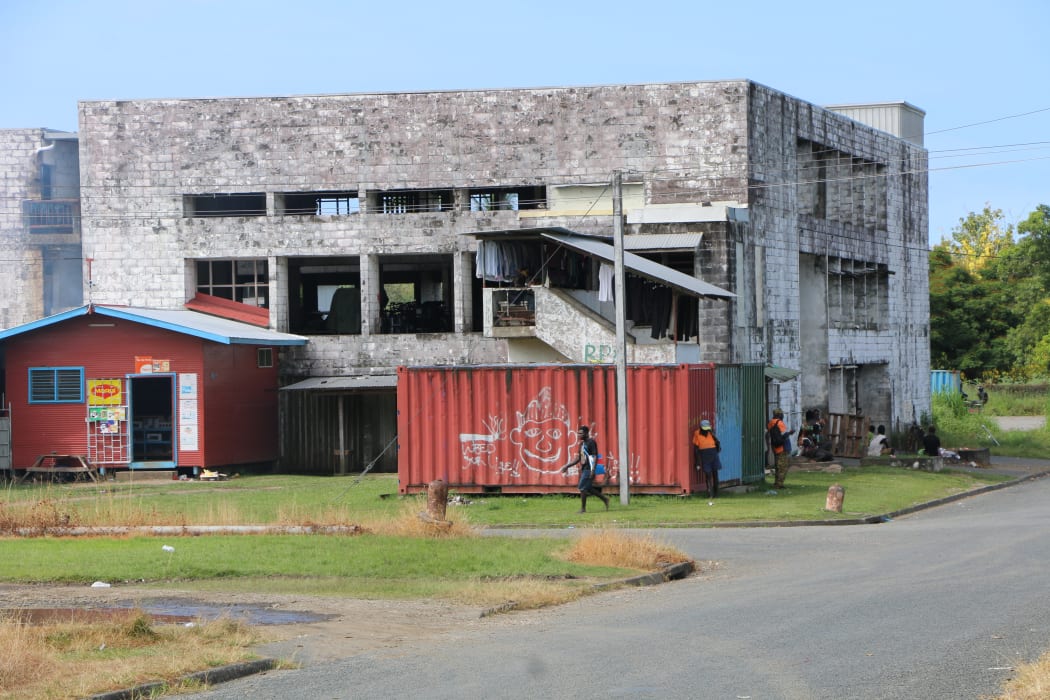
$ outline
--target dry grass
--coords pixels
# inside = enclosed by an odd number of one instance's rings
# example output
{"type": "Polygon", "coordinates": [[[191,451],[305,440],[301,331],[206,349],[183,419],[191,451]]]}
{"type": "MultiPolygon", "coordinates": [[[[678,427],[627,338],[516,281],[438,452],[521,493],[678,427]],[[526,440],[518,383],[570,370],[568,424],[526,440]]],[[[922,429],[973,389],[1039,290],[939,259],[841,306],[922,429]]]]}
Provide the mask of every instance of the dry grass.
{"type": "Polygon", "coordinates": [[[246,624],[228,619],[200,623],[190,627],[179,625],[154,626],[142,611],[127,610],[114,614],[102,622],[63,621],[43,624],[31,624],[24,615],[11,615],[0,621],[0,647],[5,651],[0,657],[0,698],[78,698],[105,691],[126,688],[147,681],[173,681],[181,675],[249,658],[249,646],[257,641],[257,635],[246,624]]]}
{"type": "Polygon", "coordinates": [[[1050,651],[1037,660],[1029,664],[1019,665],[1013,677],[1004,685],[1002,694],[998,696],[995,700],[1043,700],[1050,696],[1050,651]]]}
{"type": "Polygon", "coordinates": [[[0,501],[0,533],[5,534],[20,532],[24,534],[38,535],[61,534],[64,530],[80,525],[80,518],[76,512],[64,508],[51,499],[44,499],[30,504],[13,506],[0,501]]]}
{"type": "Polygon", "coordinates": [[[660,543],[648,536],[640,537],[626,534],[620,530],[610,529],[598,529],[581,536],[565,556],[570,561],[592,565],[653,571],[668,565],[690,561],[690,557],[669,545],[660,543]]]}
{"type": "Polygon", "coordinates": [[[462,538],[479,536],[479,530],[470,524],[463,512],[456,509],[448,509],[444,521],[438,522],[427,517],[427,502],[425,496],[407,501],[402,506],[397,516],[393,518],[385,517],[371,521],[365,521],[362,525],[367,531],[380,535],[405,537],[440,538],[462,538]]]}

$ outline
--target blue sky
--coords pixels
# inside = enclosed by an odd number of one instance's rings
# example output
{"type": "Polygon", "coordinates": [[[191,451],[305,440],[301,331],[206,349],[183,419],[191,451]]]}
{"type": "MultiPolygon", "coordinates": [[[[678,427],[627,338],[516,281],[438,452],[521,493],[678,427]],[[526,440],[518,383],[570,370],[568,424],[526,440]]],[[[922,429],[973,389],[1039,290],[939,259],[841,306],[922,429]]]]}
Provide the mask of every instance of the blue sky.
{"type": "Polygon", "coordinates": [[[365,2],[325,0],[272,1],[4,0],[0,3],[0,128],[46,127],[76,131],[77,100],[278,95],[546,86],[731,79],[747,78],[819,105],[904,100],[926,111],[926,146],[930,151],[930,242],[946,237],[962,216],[991,204],[1015,224],[1041,203],[1050,204],[1050,62],[1050,4],[1042,0],[1000,0],[996,2],[764,2],[612,2],[534,0],[530,2],[365,2]]]}

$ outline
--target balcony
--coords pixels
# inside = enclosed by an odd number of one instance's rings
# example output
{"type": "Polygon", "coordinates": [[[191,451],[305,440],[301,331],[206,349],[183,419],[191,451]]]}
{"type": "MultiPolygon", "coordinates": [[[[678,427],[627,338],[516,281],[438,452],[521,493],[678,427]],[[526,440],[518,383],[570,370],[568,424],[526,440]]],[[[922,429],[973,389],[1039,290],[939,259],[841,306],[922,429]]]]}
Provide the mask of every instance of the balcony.
{"type": "Polygon", "coordinates": [[[490,310],[488,328],[490,337],[529,337],[535,335],[535,296],[532,288],[498,288],[488,290],[487,308],[490,310]]]}
{"type": "Polygon", "coordinates": [[[80,234],[80,203],[78,199],[59,199],[57,200],[22,200],[22,207],[23,222],[27,231],[31,234],[80,234]]]}

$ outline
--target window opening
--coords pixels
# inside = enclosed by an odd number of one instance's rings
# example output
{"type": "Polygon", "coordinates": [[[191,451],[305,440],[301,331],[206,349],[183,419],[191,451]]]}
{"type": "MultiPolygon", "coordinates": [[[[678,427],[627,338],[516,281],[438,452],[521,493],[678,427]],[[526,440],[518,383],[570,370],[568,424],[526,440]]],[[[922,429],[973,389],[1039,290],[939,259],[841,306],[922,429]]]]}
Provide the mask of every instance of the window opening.
{"type": "Polygon", "coordinates": [[[266,193],[237,193],[227,194],[212,194],[184,195],[184,216],[189,217],[257,217],[266,215],[266,193]]]}
{"type": "Polygon", "coordinates": [[[362,308],[359,259],[355,257],[333,257],[329,258],[292,258],[288,259],[289,329],[293,333],[312,334],[361,334],[362,308]]]}
{"type": "Polygon", "coordinates": [[[267,260],[255,259],[226,260],[217,259],[196,261],[197,282],[196,291],[205,294],[263,308],[269,307],[268,269],[267,260]]]}
{"type": "Polygon", "coordinates": [[[257,368],[269,368],[273,367],[273,353],[272,348],[257,348],[257,368]]]}
{"type": "Polygon", "coordinates": [[[54,368],[29,368],[29,403],[82,403],[84,399],[84,369],[80,367],[58,367],[54,368]]]}
{"type": "Polygon", "coordinates": [[[310,192],[282,193],[275,198],[278,204],[278,214],[285,215],[347,216],[360,213],[360,200],[356,191],[338,191],[326,192],[310,192]]]}
{"type": "Polygon", "coordinates": [[[453,330],[452,310],[453,306],[452,281],[453,273],[451,255],[421,255],[417,256],[384,256],[380,258],[380,273],[381,333],[406,333],[449,332],[453,330]]]}
{"type": "Polygon", "coordinates": [[[452,189],[437,189],[433,190],[395,190],[375,193],[379,212],[386,214],[399,214],[423,212],[433,212],[452,211],[454,203],[454,195],[452,189]]]}
{"type": "Polygon", "coordinates": [[[494,188],[472,189],[468,190],[470,211],[480,212],[505,210],[510,211],[542,209],[546,207],[546,192],[544,187],[527,186],[516,188],[494,188]]]}

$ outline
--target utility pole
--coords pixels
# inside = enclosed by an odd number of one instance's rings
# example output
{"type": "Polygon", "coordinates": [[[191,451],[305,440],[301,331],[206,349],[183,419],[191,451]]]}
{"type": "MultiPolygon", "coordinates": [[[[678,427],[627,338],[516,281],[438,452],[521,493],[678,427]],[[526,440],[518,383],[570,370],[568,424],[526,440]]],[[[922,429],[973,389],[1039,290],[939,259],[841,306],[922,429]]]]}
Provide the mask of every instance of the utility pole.
{"type": "Polygon", "coordinates": [[[623,230],[624,226],[622,196],[622,173],[618,170],[613,173],[614,256],[614,295],[616,319],[616,350],[617,416],[619,468],[618,472],[620,503],[626,506],[629,502],[629,465],[630,458],[628,434],[628,415],[626,363],[626,309],[623,230]]]}

